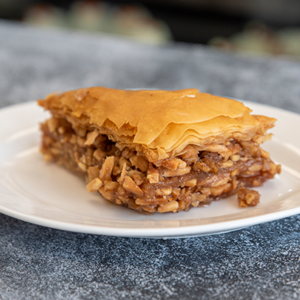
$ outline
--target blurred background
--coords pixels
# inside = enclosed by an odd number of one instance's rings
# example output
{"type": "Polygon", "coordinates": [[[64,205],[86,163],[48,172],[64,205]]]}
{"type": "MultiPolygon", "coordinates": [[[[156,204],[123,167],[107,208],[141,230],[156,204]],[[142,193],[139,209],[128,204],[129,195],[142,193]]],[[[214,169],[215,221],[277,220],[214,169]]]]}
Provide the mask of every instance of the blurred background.
{"type": "Polygon", "coordinates": [[[300,0],[215,0],[146,0],[134,1],[108,0],[104,1],[88,0],[0,0],[0,18],[22,22],[40,27],[50,27],[58,29],[67,29],[85,31],[96,34],[103,33],[117,35],[147,43],[160,45],[173,42],[173,41],[204,44],[210,47],[222,49],[226,51],[239,52],[257,55],[285,56],[291,59],[300,59],[300,0]]]}

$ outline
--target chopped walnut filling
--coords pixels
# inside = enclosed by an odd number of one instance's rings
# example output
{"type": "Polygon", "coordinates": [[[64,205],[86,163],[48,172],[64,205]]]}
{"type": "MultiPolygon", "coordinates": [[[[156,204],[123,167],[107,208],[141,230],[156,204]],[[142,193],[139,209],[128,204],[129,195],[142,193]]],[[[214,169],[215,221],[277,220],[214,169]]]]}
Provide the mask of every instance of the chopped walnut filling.
{"type": "Polygon", "coordinates": [[[94,192],[99,191],[105,198],[119,205],[126,206],[133,209],[150,213],[159,212],[176,212],[208,204],[212,201],[232,195],[237,193],[240,207],[254,206],[258,204],[260,196],[258,192],[245,188],[260,186],[267,180],[272,178],[281,171],[280,165],[276,165],[270,159],[269,153],[260,148],[258,141],[247,141],[229,140],[223,145],[211,145],[204,151],[199,150],[197,146],[189,145],[177,156],[153,163],[149,162],[143,154],[126,147],[120,147],[109,139],[107,135],[100,134],[97,128],[74,128],[66,119],[53,117],[40,126],[43,133],[42,153],[47,161],[54,161],[86,179],[88,192],[94,192]]]}
{"type": "Polygon", "coordinates": [[[238,190],[238,198],[239,206],[241,207],[256,206],[259,202],[260,199],[260,195],[257,191],[249,189],[244,188],[240,188],[242,189],[238,190]]]}

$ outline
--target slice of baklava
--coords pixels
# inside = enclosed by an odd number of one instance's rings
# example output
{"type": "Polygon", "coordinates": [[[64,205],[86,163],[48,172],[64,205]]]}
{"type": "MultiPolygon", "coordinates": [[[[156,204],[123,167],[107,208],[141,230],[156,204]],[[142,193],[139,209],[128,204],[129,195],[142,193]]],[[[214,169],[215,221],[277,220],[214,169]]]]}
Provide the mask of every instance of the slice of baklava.
{"type": "Polygon", "coordinates": [[[86,179],[88,192],[98,192],[108,200],[135,210],[153,213],[175,212],[201,206],[236,193],[241,207],[254,206],[259,202],[259,193],[247,188],[260,186],[280,172],[280,166],[271,161],[269,153],[259,147],[263,142],[269,140],[271,135],[266,133],[268,129],[273,127],[276,120],[265,116],[251,115],[251,110],[238,101],[202,93],[195,89],[190,89],[173,91],[151,90],[128,91],[111,89],[100,87],[94,87],[57,94],[52,94],[37,102],[51,113],[52,117],[41,124],[42,136],[41,151],[47,161],[53,161],[86,179]]]}

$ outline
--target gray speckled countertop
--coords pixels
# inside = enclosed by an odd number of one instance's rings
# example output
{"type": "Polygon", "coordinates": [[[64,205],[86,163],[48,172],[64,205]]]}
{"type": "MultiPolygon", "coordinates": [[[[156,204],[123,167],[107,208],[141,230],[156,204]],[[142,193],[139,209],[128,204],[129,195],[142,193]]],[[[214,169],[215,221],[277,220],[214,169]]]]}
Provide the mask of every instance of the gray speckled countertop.
{"type": "MultiPolygon", "coordinates": [[[[157,240],[122,238],[72,233],[46,228],[21,221],[0,214],[0,299],[161,299],[300,299],[300,217],[296,216],[221,235],[172,240],[157,240]]],[[[97,85],[119,88],[159,88],[172,89],[194,87],[206,92],[264,103],[300,113],[300,63],[293,61],[241,56],[215,51],[196,45],[179,44],[162,47],[155,47],[99,35],[86,35],[69,32],[60,32],[28,28],[2,21],[0,25],[0,107],[23,102],[34,100],[54,91],[97,85]]]]}

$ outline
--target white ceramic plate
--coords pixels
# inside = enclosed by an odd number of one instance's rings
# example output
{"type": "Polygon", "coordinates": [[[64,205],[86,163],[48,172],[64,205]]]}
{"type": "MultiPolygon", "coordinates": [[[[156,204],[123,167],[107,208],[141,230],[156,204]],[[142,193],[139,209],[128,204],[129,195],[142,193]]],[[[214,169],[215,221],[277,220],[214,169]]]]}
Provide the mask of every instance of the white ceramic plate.
{"type": "Polygon", "coordinates": [[[273,131],[275,136],[271,142],[266,143],[264,148],[270,152],[273,160],[282,164],[283,170],[281,175],[268,182],[262,187],[257,189],[261,194],[261,202],[257,207],[240,209],[235,196],[213,203],[208,207],[192,209],[188,212],[182,212],[174,214],[166,214],[144,215],[128,209],[114,205],[102,198],[98,193],[92,194],[87,192],[83,181],[57,165],[44,162],[38,150],[40,136],[37,124],[49,116],[33,102],[9,107],[0,110],[0,212],[22,220],[41,225],[59,229],[85,233],[132,237],[153,237],[162,238],[214,234],[238,229],[256,224],[270,221],[300,213],[300,139],[297,130],[300,126],[300,115],[270,107],[253,103],[246,103],[257,114],[266,114],[278,119],[277,125],[273,131]]]}

